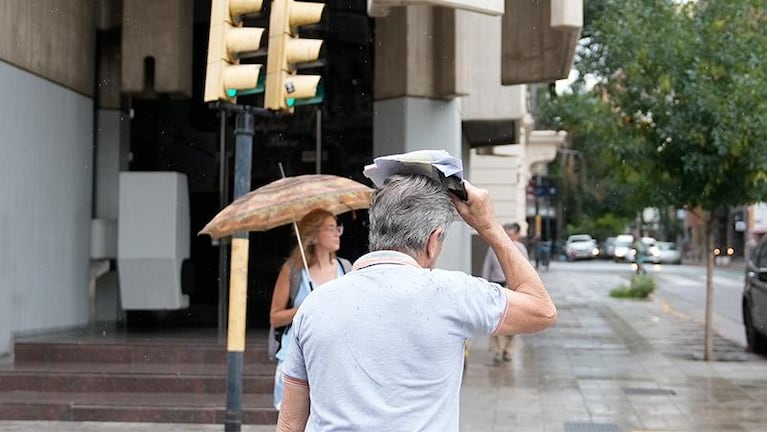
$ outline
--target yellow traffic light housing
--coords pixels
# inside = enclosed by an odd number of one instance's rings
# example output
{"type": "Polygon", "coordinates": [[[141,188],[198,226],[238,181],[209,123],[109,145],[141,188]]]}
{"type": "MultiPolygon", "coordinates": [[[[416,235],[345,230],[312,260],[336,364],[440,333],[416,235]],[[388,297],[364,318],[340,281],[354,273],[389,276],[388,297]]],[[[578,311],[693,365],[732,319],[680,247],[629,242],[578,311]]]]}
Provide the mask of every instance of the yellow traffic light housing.
{"type": "Polygon", "coordinates": [[[262,7],[262,0],[212,0],[210,29],[204,97],[204,102],[221,101],[236,103],[236,96],[263,91],[262,65],[254,64],[241,65],[238,60],[242,54],[259,50],[264,32],[263,28],[247,28],[242,26],[241,16],[259,12],[262,7]]]}
{"type": "Polygon", "coordinates": [[[321,102],[324,95],[320,75],[296,75],[296,64],[318,61],[323,44],[323,40],[298,38],[296,27],[319,23],[322,19],[325,4],[287,0],[273,0],[270,15],[265,102],[265,108],[272,110],[293,113],[293,106],[321,102]]]}

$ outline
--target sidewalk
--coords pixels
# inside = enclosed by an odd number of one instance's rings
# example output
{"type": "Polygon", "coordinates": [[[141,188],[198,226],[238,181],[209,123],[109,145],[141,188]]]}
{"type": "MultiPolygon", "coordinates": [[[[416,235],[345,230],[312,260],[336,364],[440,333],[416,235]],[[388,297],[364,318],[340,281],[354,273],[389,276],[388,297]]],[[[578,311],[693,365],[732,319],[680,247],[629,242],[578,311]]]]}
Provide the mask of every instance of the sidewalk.
{"type": "Polygon", "coordinates": [[[611,299],[608,294],[611,289],[626,282],[628,277],[585,271],[578,273],[572,265],[552,263],[551,270],[541,274],[558,306],[559,320],[555,327],[539,334],[517,337],[513,363],[497,367],[492,367],[486,343],[476,342],[462,396],[462,432],[495,431],[717,431],[767,431],[767,359],[743,351],[743,347],[717,336],[714,340],[714,355],[719,361],[703,362],[704,339],[703,324],[699,319],[671,309],[660,298],[649,301],[611,299]]]}
{"type": "MultiPolygon", "coordinates": [[[[552,262],[550,271],[541,273],[558,306],[559,320],[555,327],[539,334],[516,336],[512,363],[493,365],[486,338],[473,340],[462,392],[461,427],[462,432],[492,432],[511,431],[534,432],[621,432],[640,431],[767,432],[767,359],[745,352],[743,347],[717,336],[714,340],[715,362],[701,362],[704,341],[703,324],[699,319],[671,309],[660,299],[645,301],[611,299],[607,292],[626,281],[623,276],[581,271],[571,264],[552,262]]],[[[139,431],[175,432],[180,431],[223,431],[223,425],[45,422],[0,422],[0,432],[35,431],[45,432],[104,431],[108,432],[139,431]]],[[[274,426],[246,426],[241,427],[243,432],[273,432],[274,426]]]]}

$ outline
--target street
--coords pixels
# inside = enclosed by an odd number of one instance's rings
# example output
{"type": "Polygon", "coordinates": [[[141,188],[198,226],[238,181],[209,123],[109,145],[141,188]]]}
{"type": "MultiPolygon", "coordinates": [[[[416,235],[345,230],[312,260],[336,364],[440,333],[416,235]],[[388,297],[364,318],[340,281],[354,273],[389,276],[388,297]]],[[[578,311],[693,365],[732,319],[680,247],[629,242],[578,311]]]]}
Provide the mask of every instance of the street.
{"type": "MultiPolygon", "coordinates": [[[[706,297],[706,269],[704,265],[660,265],[646,264],[645,269],[655,279],[657,286],[655,297],[666,304],[674,312],[683,314],[691,319],[703,323],[706,297]]],[[[715,267],[714,276],[713,329],[727,339],[745,347],[746,343],[741,310],[741,298],[744,281],[743,263],[734,263],[726,267],[715,267]]],[[[628,264],[602,260],[580,261],[572,263],[553,263],[557,269],[579,273],[584,272],[595,274],[615,275],[625,279],[626,284],[632,274],[632,267],[628,264]]]]}

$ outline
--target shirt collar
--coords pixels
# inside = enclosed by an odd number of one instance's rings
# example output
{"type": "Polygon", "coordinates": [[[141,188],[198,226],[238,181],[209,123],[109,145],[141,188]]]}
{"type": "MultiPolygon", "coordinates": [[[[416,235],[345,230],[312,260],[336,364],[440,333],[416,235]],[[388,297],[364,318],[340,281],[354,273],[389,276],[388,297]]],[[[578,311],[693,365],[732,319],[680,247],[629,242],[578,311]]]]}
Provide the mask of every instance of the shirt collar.
{"type": "Polygon", "coordinates": [[[371,266],[381,264],[391,264],[413,266],[411,267],[422,268],[413,257],[401,252],[390,250],[381,250],[368,253],[357,259],[353,265],[353,270],[357,270],[371,266]]]}

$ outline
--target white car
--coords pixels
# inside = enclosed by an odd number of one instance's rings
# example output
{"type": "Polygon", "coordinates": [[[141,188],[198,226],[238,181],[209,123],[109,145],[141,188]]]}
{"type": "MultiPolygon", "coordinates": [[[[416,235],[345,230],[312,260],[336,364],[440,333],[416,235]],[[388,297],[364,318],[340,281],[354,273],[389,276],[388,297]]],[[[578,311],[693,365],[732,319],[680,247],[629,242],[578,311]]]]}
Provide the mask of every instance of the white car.
{"type": "Polygon", "coordinates": [[[681,264],[681,253],[676,244],[672,242],[658,242],[657,245],[660,252],[660,263],[665,264],[681,264]]]}
{"type": "Polygon", "coordinates": [[[641,237],[641,247],[642,249],[639,254],[643,260],[643,262],[647,262],[656,264],[660,263],[660,250],[655,239],[651,237],[641,237]]]}
{"type": "Polygon", "coordinates": [[[565,244],[565,251],[567,260],[570,261],[580,259],[592,259],[599,255],[599,251],[596,242],[590,235],[586,234],[570,235],[565,244]]]}
{"type": "Polygon", "coordinates": [[[614,249],[613,258],[615,262],[633,262],[635,259],[635,252],[636,252],[633,248],[634,239],[633,235],[619,235],[616,237],[614,249]]]}

